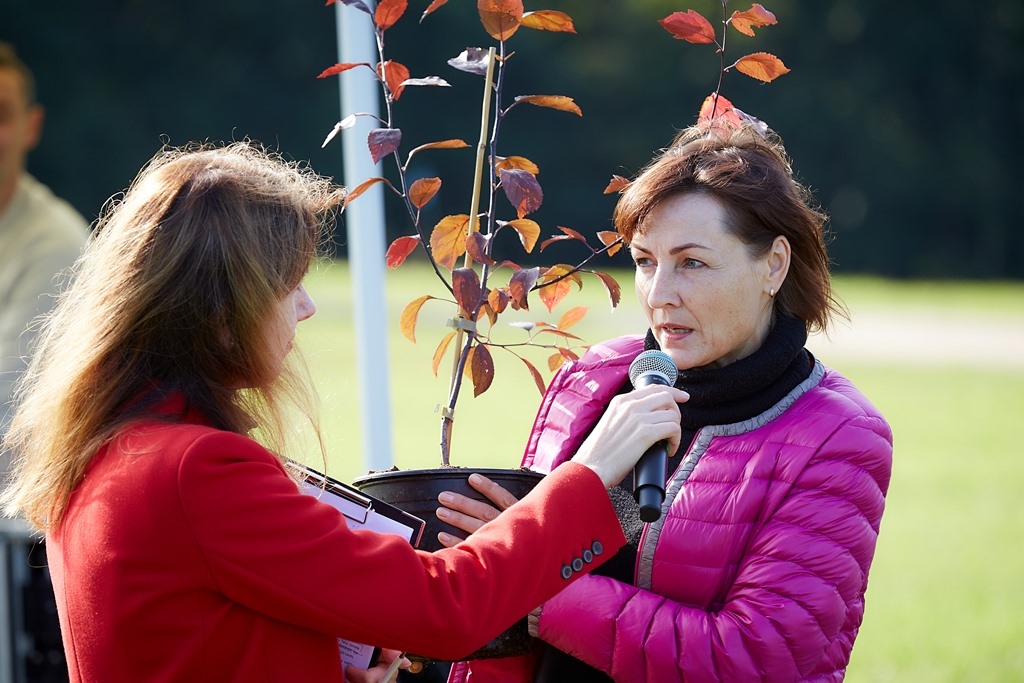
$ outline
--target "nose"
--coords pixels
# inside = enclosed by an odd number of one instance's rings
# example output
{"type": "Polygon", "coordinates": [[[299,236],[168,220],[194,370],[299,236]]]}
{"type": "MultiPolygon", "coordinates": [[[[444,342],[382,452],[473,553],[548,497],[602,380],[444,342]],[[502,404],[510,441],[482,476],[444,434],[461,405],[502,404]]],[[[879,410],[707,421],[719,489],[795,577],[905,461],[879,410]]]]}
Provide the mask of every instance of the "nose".
{"type": "Polygon", "coordinates": [[[658,265],[649,276],[642,276],[638,270],[637,285],[640,294],[652,309],[676,306],[680,305],[680,294],[671,270],[658,265]]]}
{"type": "Polygon", "coordinates": [[[298,321],[303,321],[311,317],[316,311],[316,306],[314,301],[302,284],[299,288],[299,293],[296,310],[298,321]]]}

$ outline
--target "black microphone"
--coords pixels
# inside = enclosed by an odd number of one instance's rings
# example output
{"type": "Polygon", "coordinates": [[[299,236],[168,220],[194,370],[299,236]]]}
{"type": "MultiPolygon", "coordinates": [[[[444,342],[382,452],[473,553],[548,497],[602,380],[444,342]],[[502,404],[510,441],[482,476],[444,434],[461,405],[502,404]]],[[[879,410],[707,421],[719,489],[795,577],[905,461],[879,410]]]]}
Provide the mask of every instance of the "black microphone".
{"type": "MultiPolygon", "coordinates": [[[[667,445],[664,440],[651,446],[639,460],[634,469],[634,495],[640,506],[640,517],[643,522],[648,523],[656,521],[661,515],[661,507],[664,500],[667,456],[667,445]]],[[[629,377],[634,389],[654,385],[674,386],[678,375],[678,370],[673,359],[662,351],[649,350],[641,353],[634,359],[629,368],[629,377]]]]}

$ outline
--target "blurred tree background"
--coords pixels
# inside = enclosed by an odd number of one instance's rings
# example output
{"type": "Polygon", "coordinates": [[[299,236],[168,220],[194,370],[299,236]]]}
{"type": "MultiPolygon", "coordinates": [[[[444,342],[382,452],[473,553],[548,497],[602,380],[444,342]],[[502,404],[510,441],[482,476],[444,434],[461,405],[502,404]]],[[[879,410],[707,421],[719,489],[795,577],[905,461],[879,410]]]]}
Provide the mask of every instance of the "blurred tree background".
{"type": "MultiPolygon", "coordinates": [[[[1024,278],[1024,213],[1021,199],[1024,108],[1024,3],[1018,1],[897,3],[884,0],[774,1],[764,3],[780,21],[750,39],[731,32],[728,57],[764,50],[779,55],[793,72],[766,86],[734,72],[728,75],[722,92],[739,107],[769,123],[785,140],[798,174],[832,217],[832,252],[838,272],[936,278],[1024,278]]],[[[337,78],[318,80],[316,74],[337,61],[335,9],[318,0],[181,0],[171,3],[113,0],[50,3],[0,0],[0,39],[12,41],[37,75],[39,96],[49,112],[43,143],[30,157],[30,170],[93,220],[107,198],[125,189],[140,166],[164,143],[254,138],[341,180],[342,149],[337,139],[322,150],[321,141],[340,117],[337,78]]],[[[614,196],[601,194],[612,173],[630,177],[681,128],[694,122],[700,103],[715,87],[719,64],[712,48],[674,40],[656,21],[690,7],[716,20],[722,6],[715,0],[551,0],[540,4],[527,0],[527,10],[557,9],[573,17],[577,35],[521,30],[512,38],[506,95],[556,94],[574,97],[584,117],[542,108],[521,106],[505,121],[499,154],[527,156],[540,166],[546,202],[534,217],[548,235],[560,224],[587,232],[609,228],[614,196]]],[[[428,0],[411,0],[408,14],[387,35],[389,56],[409,66],[414,77],[441,75],[453,88],[407,88],[396,106],[396,125],[403,130],[403,149],[454,136],[476,144],[482,81],[445,64],[468,46],[490,46],[471,0],[453,0],[418,24],[428,0]]],[[[473,149],[431,151],[418,157],[412,176],[441,175],[446,185],[431,207],[437,216],[468,212],[473,149]]],[[[389,203],[389,239],[409,232],[409,223],[396,202],[389,203]]],[[[749,2],[730,2],[729,9],[748,9],[749,2]]],[[[347,7],[356,22],[366,16],[347,7]]]]}

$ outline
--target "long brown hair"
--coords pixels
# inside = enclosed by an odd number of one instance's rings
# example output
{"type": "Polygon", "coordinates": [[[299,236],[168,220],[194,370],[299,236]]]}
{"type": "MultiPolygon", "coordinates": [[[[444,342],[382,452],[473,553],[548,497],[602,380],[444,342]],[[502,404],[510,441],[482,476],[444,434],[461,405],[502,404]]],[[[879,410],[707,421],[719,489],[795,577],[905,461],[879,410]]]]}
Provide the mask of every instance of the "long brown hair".
{"type": "Polygon", "coordinates": [[[38,529],[47,530],[60,520],[70,495],[97,449],[125,424],[150,413],[163,394],[178,392],[218,428],[246,434],[256,428],[261,439],[278,454],[285,441],[283,397],[297,402],[316,428],[315,395],[294,368],[278,373],[263,331],[279,300],[295,288],[308,270],[344,196],[345,191],[303,166],[245,140],[224,145],[198,144],[162,150],[144,167],[124,196],[109,201],[75,270],[73,281],[44,325],[40,343],[19,388],[17,408],[4,443],[16,457],[13,483],[1,498],[9,515],[20,512],[38,529]]]}
{"type": "Polygon", "coordinates": [[[784,236],[790,243],[792,256],[788,274],[773,302],[776,310],[804,321],[810,331],[826,330],[833,315],[846,316],[845,309],[832,292],[825,229],[827,217],[818,207],[810,191],[794,178],[790,160],[778,136],[747,124],[734,128],[691,127],[682,131],[668,148],[662,151],[623,192],[614,211],[615,226],[627,243],[643,232],[648,215],[660,203],[672,196],[690,193],[705,193],[717,200],[727,213],[730,230],[758,257],[765,255],[778,235],[784,236]]]}

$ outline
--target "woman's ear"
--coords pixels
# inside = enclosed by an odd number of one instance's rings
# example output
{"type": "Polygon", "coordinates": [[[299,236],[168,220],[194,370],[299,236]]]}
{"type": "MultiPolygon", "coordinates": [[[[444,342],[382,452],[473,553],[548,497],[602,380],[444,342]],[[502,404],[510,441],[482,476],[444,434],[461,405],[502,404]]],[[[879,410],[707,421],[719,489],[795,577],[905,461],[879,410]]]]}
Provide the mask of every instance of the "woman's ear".
{"type": "Polygon", "coordinates": [[[768,286],[773,295],[780,290],[787,275],[791,260],[791,246],[786,237],[781,235],[776,237],[771,246],[766,259],[768,267],[768,286]]]}

